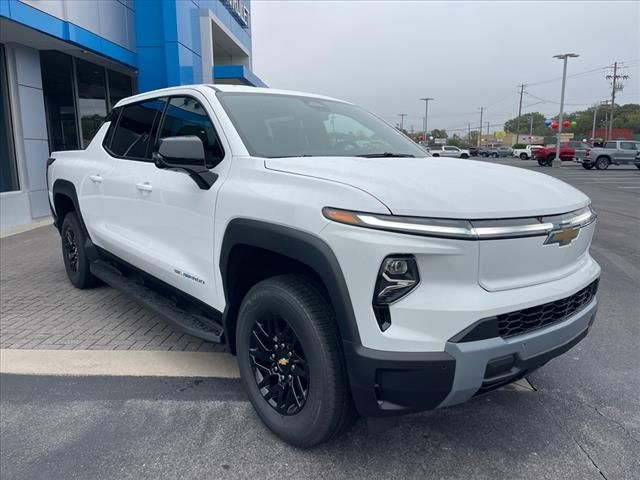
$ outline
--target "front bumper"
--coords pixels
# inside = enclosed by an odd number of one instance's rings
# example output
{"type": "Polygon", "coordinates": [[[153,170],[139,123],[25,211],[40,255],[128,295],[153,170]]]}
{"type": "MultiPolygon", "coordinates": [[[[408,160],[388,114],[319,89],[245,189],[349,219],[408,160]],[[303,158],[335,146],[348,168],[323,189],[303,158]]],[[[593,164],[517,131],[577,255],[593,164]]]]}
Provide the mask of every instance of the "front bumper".
{"type": "Polygon", "coordinates": [[[354,402],[359,413],[367,417],[391,416],[459,404],[478,394],[486,392],[515,381],[543,365],[553,358],[566,352],[586,336],[595,318],[597,309],[597,299],[593,298],[591,302],[568,319],[528,333],[504,339],[500,337],[461,343],[447,342],[444,352],[413,353],[409,352],[387,352],[370,349],[345,342],[344,347],[354,402]]]}

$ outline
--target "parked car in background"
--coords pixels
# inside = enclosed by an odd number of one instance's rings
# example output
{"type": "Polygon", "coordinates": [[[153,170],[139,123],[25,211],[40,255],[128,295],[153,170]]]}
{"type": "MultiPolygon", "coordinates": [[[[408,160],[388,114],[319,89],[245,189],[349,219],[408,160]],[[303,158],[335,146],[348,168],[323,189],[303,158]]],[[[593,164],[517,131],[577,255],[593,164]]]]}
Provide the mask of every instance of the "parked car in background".
{"type": "MultiPolygon", "coordinates": [[[[578,159],[583,158],[590,147],[588,144],[578,141],[560,142],[560,159],[563,161],[572,161],[574,158],[578,159]]],[[[540,166],[551,166],[552,162],[556,155],[556,145],[552,144],[536,150],[534,154],[537,161],[540,166]]]]}
{"type": "Polygon", "coordinates": [[[527,145],[523,148],[514,148],[512,155],[523,160],[527,160],[534,157],[534,154],[537,149],[542,148],[542,146],[536,145],[527,145]]]}
{"type": "Polygon", "coordinates": [[[508,157],[512,156],[513,152],[512,147],[502,146],[493,147],[486,150],[485,156],[488,157],[498,158],[499,157],[508,157]]]}
{"type": "Polygon", "coordinates": [[[634,163],[637,168],[640,169],[640,152],[638,152],[635,158],[635,159],[634,163]]]}
{"type": "Polygon", "coordinates": [[[484,157],[489,157],[491,152],[501,146],[503,145],[499,144],[486,144],[488,145],[483,145],[479,147],[478,151],[478,155],[484,157]]]}
{"type": "Polygon", "coordinates": [[[608,168],[610,164],[623,165],[629,165],[633,164],[640,168],[636,162],[637,157],[640,150],[640,142],[624,140],[618,140],[614,141],[607,141],[603,147],[596,147],[586,150],[585,155],[579,158],[576,156],[575,161],[582,164],[585,169],[590,169],[594,167],[599,170],[603,170],[608,168]]]}
{"type": "Polygon", "coordinates": [[[479,154],[479,149],[476,147],[469,147],[468,149],[471,156],[478,156],[479,154]]]}
{"type": "Polygon", "coordinates": [[[469,150],[459,148],[454,146],[442,145],[436,145],[430,147],[430,153],[435,157],[444,157],[461,158],[465,159],[471,156],[469,150]]]}

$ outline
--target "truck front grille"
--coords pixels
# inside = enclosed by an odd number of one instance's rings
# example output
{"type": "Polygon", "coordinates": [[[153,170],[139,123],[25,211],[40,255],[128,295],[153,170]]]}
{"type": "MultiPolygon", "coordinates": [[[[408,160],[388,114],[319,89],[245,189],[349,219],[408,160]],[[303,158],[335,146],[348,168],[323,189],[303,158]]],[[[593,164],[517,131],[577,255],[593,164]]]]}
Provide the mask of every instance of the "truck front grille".
{"type": "Polygon", "coordinates": [[[522,334],[565,320],[589,304],[594,297],[598,287],[598,280],[596,280],[589,285],[571,296],[541,305],[521,310],[499,315],[497,317],[499,335],[504,338],[522,334]]]}

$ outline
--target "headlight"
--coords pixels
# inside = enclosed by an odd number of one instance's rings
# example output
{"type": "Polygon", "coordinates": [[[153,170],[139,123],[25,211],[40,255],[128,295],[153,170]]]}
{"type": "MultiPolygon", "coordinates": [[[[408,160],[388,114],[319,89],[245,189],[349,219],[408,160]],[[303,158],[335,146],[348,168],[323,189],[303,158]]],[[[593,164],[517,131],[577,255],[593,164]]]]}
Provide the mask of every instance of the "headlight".
{"type": "Polygon", "coordinates": [[[386,330],[391,324],[390,315],[388,309],[389,305],[399,300],[408,294],[419,284],[420,280],[419,274],[416,262],[414,257],[410,255],[393,255],[385,258],[382,263],[379,271],[373,297],[373,307],[379,325],[382,331],[386,330]]]}
{"type": "Polygon", "coordinates": [[[372,214],[348,211],[325,207],[322,214],[328,219],[341,223],[370,228],[405,233],[438,237],[468,239],[476,239],[471,223],[465,220],[456,220],[415,217],[404,217],[389,215],[372,214]]]}

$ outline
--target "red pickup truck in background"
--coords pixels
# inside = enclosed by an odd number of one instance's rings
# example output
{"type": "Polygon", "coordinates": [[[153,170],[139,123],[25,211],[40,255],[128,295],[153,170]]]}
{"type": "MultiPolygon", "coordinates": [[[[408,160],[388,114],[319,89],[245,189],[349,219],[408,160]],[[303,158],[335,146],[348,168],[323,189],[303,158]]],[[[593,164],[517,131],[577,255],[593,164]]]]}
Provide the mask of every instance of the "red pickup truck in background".
{"type": "MultiPolygon", "coordinates": [[[[590,147],[587,143],[577,141],[560,142],[560,159],[563,161],[571,161],[575,158],[583,158],[590,147]]],[[[540,166],[551,166],[556,154],[556,145],[549,145],[536,150],[534,155],[540,166]]]]}

